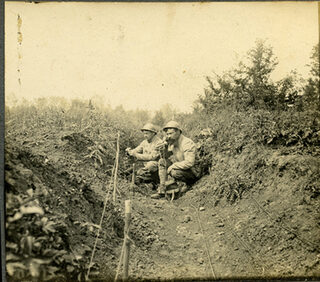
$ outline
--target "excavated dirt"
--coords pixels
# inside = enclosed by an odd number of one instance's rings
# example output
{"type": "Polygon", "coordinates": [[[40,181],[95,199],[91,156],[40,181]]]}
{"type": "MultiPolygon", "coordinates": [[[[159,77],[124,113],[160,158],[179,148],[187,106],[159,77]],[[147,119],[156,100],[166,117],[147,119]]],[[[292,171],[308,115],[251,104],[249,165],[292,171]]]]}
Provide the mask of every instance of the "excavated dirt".
{"type": "Polygon", "coordinates": [[[203,179],[194,188],[178,200],[171,202],[164,200],[150,200],[149,198],[133,197],[133,203],[135,207],[135,213],[143,215],[146,221],[150,223],[158,238],[147,252],[142,252],[138,249],[133,250],[132,269],[132,277],[137,278],[160,279],[189,279],[230,278],[319,277],[320,272],[319,201],[304,193],[295,191],[288,185],[267,188],[260,186],[253,192],[247,194],[238,202],[231,204],[223,200],[216,206],[212,205],[208,199],[202,199],[199,190],[207,179],[203,179]]]}
{"type": "MultiPolygon", "coordinates": [[[[307,278],[320,277],[320,209],[319,186],[307,185],[314,175],[319,175],[319,158],[310,155],[280,154],[275,151],[271,152],[263,172],[263,178],[251,189],[242,193],[241,198],[231,202],[221,197],[211,180],[212,175],[205,176],[195,184],[191,190],[172,202],[163,199],[157,200],[149,199],[152,192],[143,187],[130,187],[130,183],[120,180],[116,204],[108,203],[94,259],[98,273],[94,278],[98,281],[108,281],[114,277],[120,255],[123,237],[124,215],[124,200],[132,199],[132,221],[130,229],[130,237],[132,241],[130,261],[130,278],[140,280],[179,279],[241,278],[303,277],[307,278]]],[[[110,173],[87,158],[87,147],[95,143],[83,134],[50,131],[40,133],[36,136],[11,134],[6,140],[6,189],[16,194],[22,193],[31,188],[39,194],[39,202],[49,217],[63,223],[60,232],[64,234],[65,246],[77,254],[84,256],[89,263],[97,232],[95,225],[99,224],[108,181],[110,173]]]]}

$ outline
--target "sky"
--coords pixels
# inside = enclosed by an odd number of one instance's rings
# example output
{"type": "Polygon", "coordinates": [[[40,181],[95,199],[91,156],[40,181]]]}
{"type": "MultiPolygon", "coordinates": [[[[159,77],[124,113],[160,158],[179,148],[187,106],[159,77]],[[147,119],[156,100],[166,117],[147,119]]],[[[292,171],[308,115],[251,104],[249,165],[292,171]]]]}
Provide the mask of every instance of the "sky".
{"type": "Polygon", "coordinates": [[[280,79],[294,69],[306,77],[308,72],[307,64],[313,47],[318,41],[318,10],[316,2],[275,2],[173,3],[70,3],[60,2],[36,4],[10,1],[5,3],[5,99],[8,104],[15,99],[35,99],[41,97],[59,96],[67,98],[88,98],[100,96],[105,103],[113,107],[121,105],[127,110],[140,109],[155,111],[165,104],[170,104],[179,111],[191,111],[193,102],[207,85],[205,77],[231,69],[254,45],[257,39],[262,39],[272,46],[279,62],[272,79],[280,79]]]}

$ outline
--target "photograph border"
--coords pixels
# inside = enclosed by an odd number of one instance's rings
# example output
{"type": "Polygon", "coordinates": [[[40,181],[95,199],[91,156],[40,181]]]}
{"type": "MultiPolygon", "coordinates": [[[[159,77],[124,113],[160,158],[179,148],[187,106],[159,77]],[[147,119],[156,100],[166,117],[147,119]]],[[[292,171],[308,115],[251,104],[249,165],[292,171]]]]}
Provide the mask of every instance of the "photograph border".
{"type": "MultiPolygon", "coordinates": [[[[88,2],[92,3],[101,2],[118,2],[129,3],[150,2],[152,3],[157,2],[161,3],[170,2],[184,3],[191,2],[262,2],[318,2],[319,37],[320,41],[320,6],[319,1],[304,0],[300,1],[289,0],[289,1],[282,0],[278,1],[259,0],[259,1],[254,0],[240,1],[225,0],[203,1],[193,0],[195,1],[184,0],[176,1],[172,0],[154,1],[143,0],[141,1],[129,1],[122,0],[118,1],[98,0],[80,0],[74,1],[70,0],[56,1],[24,1],[20,0],[14,1],[12,0],[4,1],[0,1],[0,16],[1,20],[0,37],[1,41],[0,48],[0,71],[1,79],[0,84],[1,88],[0,93],[0,100],[1,98],[0,107],[0,169],[1,173],[0,180],[0,208],[1,252],[1,263],[2,281],[6,281],[5,254],[5,195],[4,178],[5,162],[4,158],[5,152],[5,85],[5,28],[4,24],[5,20],[5,2],[32,2],[36,3],[55,2],[88,2]]],[[[317,281],[318,277],[307,277],[287,278],[281,279],[281,277],[275,279],[265,278],[268,280],[274,280],[297,281],[295,280],[303,281],[317,281]]],[[[223,281],[230,281],[227,279],[223,279],[223,281]]],[[[320,59],[320,51],[319,53],[319,61],[320,59]]]]}

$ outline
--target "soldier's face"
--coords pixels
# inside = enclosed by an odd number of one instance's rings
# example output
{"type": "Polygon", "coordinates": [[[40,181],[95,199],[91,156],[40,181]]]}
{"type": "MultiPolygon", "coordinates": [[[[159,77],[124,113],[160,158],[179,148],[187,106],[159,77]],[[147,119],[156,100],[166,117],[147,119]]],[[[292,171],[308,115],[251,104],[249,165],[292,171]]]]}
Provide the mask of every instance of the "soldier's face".
{"type": "Polygon", "coordinates": [[[165,133],[166,133],[166,138],[169,142],[173,142],[177,140],[179,137],[181,133],[180,130],[174,129],[175,128],[170,128],[168,129],[167,129],[165,133]]]}
{"type": "Polygon", "coordinates": [[[149,142],[152,140],[155,134],[154,132],[148,131],[143,131],[144,139],[145,139],[149,142]]]}

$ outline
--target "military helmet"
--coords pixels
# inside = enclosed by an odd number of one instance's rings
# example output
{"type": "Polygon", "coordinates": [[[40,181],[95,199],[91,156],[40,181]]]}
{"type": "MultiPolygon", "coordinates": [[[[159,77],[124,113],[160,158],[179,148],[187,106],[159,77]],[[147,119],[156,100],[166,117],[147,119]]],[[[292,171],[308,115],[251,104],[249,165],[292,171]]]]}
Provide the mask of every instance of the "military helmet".
{"type": "Polygon", "coordinates": [[[202,130],[201,130],[199,134],[200,137],[209,137],[213,135],[213,130],[210,128],[206,128],[202,130]]]}
{"type": "Polygon", "coordinates": [[[174,121],[169,121],[163,128],[164,132],[166,129],[173,128],[180,130],[182,132],[181,126],[180,126],[178,122],[174,121]]]}
{"type": "Polygon", "coordinates": [[[155,126],[151,123],[148,123],[144,125],[141,129],[141,131],[150,131],[156,133],[157,133],[157,130],[155,126]]]}

